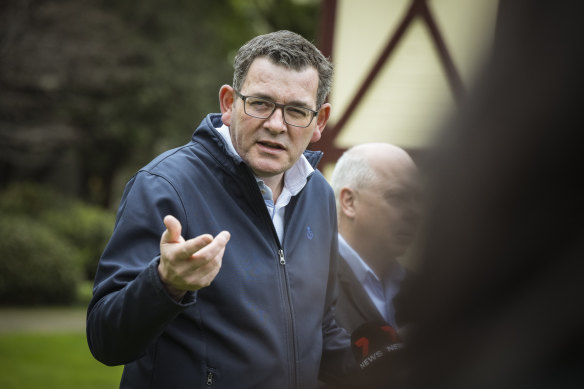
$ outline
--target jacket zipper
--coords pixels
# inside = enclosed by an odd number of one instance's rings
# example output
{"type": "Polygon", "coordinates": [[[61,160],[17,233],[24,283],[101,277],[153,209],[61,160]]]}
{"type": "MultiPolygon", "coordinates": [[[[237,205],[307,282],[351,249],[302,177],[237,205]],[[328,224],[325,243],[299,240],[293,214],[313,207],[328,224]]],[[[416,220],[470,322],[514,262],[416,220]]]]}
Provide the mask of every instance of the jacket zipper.
{"type": "Polygon", "coordinates": [[[286,263],[284,256],[284,254],[283,249],[279,249],[278,252],[279,257],[279,261],[281,265],[285,265],[286,263]]]}
{"type": "Polygon", "coordinates": [[[284,291],[283,290],[284,296],[284,308],[289,319],[287,328],[289,328],[289,364],[291,375],[290,377],[291,381],[291,388],[296,388],[296,383],[297,367],[295,362],[296,358],[295,328],[294,319],[292,311],[292,305],[288,281],[284,251],[280,243],[280,241],[272,222],[267,212],[266,212],[272,232],[277,248],[277,253],[281,270],[280,275],[284,291]]]}
{"type": "Polygon", "coordinates": [[[284,289],[284,307],[289,320],[289,334],[290,338],[289,345],[289,361],[291,376],[291,388],[296,388],[297,367],[295,363],[296,358],[295,333],[295,329],[294,320],[292,312],[292,306],[288,282],[286,266],[286,262],[283,249],[272,221],[267,210],[263,197],[262,197],[252,172],[251,172],[249,168],[247,170],[249,178],[253,182],[254,190],[250,193],[256,192],[257,196],[254,197],[260,200],[264,215],[270,227],[277,249],[277,255],[281,268],[280,274],[284,289]]]}
{"type": "Polygon", "coordinates": [[[289,319],[287,327],[289,332],[289,364],[291,375],[290,377],[291,381],[291,388],[296,388],[297,367],[295,362],[296,358],[295,327],[292,309],[292,305],[288,281],[284,252],[280,244],[276,233],[276,242],[278,246],[278,255],[281,268],[280,274],[284,291],[283,289],[284,297],[284,308],[289,319]]]}

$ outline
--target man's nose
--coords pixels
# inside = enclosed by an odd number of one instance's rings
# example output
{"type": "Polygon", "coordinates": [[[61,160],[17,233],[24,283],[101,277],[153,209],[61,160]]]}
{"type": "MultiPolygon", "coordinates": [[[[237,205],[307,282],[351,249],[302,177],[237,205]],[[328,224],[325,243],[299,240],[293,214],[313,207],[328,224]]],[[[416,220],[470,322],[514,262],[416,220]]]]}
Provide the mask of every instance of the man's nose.
{"type": "Polygon", "coordinates": [[[275,132],[282,132],[287,130],[287,126],[284,119],[284,107],[276,107],[270,116],[266,119],[265,123],[266,127],[275,132]]]}

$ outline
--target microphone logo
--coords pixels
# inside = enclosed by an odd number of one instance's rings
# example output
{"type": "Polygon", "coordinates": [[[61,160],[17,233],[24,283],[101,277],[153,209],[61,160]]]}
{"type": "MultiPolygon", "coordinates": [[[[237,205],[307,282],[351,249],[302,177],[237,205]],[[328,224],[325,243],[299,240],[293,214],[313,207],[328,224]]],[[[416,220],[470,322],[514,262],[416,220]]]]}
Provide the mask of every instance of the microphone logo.
{"type": "MultiPolygon", "coordinates": [[[[392,346],[397,343],[402,342],[394,328],[389,325],[381,325],[377,328],[388,335],[387,341],[393,344],[392,346]]],[[[370,339],[364,336],[359,337],[361,338],[356,339],[353,343],[357,348],[361,350],[361,357],[364,358],[369,354],[369,347],[370,339]]]]}
{"type": "Polygon", "coordinates": [[[365,369],[369,365],[386,356],[390,353],[400,349],[403,347],[401,340],[396,330],[385,322],[370,322],[362,325],[353,332],[351,337],[354,356],[360,365],[361,369],[365,369]]]}

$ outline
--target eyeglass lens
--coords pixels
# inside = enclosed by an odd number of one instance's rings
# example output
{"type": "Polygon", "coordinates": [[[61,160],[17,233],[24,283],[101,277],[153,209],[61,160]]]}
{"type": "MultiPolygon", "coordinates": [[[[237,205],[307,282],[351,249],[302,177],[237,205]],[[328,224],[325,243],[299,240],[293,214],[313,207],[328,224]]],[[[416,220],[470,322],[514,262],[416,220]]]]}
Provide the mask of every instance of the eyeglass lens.
{"type": "MultiPolygon", "coordinates": [[[[267,118],[272,114],[276,107],[275,103],[271,101],[259,98],[248,96],[245,100],[245,109],[246,113],[252,116],[263,119],[267,118]]],[[[289,124],[294,126],[305,127],[309,125],[312,120],[312,112],[306,108],[293,106],[284,106],[284,121],[289,124]]]]}

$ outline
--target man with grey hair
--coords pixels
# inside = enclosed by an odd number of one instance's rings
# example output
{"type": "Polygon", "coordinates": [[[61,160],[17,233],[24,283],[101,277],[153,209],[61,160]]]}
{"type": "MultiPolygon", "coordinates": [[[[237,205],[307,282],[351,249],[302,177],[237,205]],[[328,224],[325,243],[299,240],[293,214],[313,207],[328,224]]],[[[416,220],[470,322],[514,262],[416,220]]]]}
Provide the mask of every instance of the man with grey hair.
{"type": "Polygon", "coordinates": [[[331,378],[345,374],[354,364],[347,333],[335,323],[332,306],[336,295],[336,271],[338,252],[336,217],[333,191],[316,166],[323,153],[305,150],[309,143],[318,141],[330,115],[331,105],[325,101],[331,87],[332,65],[308,40],[287,30],[256,37],[240,48],[235,59],[233,85],[223,85],[219,91],[221,113],[207,115],[186,145],[163,153],[139,171],[127,184],[118,212],[114,233],[100,260],[87,318],[87,337],[91,351],[97,360],[109,365],[125,364],[120,388],[314,388],[318,377],[331,378]]]}
{"type": "Polygon", "coordinates": [[[339,237],[339,251],[341,258],[339,265],[339,297],[336,309],[337,322],[351,332],[366,322],[383,321],[398,329],[393,301],[405,276],[405,268],[397,261],[410,246],[418,230],[420,205],[420,184],[417,168],[412,159],[402,148],[386,143],[367,143],[352,147],[343,154],[336,164],[331,179],[337,205],[339,237]]]}

